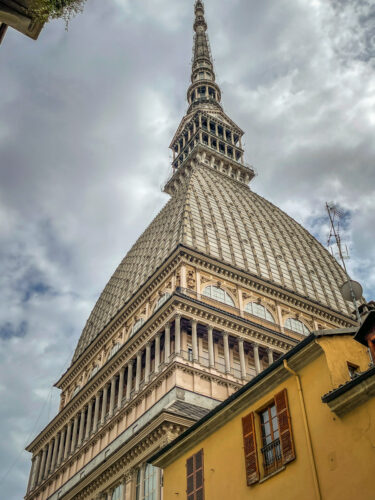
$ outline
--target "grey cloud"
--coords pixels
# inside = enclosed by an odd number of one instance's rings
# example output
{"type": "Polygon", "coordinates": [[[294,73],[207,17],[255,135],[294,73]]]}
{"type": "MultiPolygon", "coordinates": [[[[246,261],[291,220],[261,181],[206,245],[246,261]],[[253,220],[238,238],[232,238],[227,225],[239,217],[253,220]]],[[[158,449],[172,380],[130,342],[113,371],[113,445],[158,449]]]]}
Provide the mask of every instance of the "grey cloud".
{"type": "MultiPolygon", "coordinates": [[[[58,409],[58,391],[49,389],[68,366],[78,337],[99,293],[130,246],[168,199],[159,189],[169,172],[169,142],[186,109],[186,90],[189,83],[192,36],[192,2],[153,0],[118,0],[110,2],[91,0],[65,33],[63,22],[49,23],[35,43],[10,30],[1,47],[0,116],[0,325],[5,325],[5,335],[0,336],[0,399],[0,420],[9,440],[0,444],[0,468],[6,473],[27,440],[42,428],[58,409]],[[21,325],[27,325],[26,335],[20,337],[21,325]]],[[[342,2],[278,0],[263,2],[205,0],[210,37],[225,110],[245,131],[247,158],[260,172],[252,188],[281,207],[310,229],[325,244],[327,229],[324,201],[337,201],[351,213],[351,222],[344,235],[351,252],[350,272],[365,283],[368,299],[375,296],[374,241],[374,140],[373,7],[367,2],[342,2]]],[[[24,495],[29,465],[28,453],[23,453],[0,486],[6,499],[17,500],[24,495]]]]}

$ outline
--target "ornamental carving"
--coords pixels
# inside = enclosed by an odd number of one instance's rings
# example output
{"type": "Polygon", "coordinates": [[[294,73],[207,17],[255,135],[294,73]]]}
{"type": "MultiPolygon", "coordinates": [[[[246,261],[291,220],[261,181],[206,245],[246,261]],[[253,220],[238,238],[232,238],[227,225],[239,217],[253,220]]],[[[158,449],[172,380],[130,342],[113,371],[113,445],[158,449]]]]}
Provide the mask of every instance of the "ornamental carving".
{"type": "Polygon", "coordinates": [[[187,287],[194,290],[196,286],[195,274],[194,271],[190,270],[189,270],[187,274],[187,287]]]}

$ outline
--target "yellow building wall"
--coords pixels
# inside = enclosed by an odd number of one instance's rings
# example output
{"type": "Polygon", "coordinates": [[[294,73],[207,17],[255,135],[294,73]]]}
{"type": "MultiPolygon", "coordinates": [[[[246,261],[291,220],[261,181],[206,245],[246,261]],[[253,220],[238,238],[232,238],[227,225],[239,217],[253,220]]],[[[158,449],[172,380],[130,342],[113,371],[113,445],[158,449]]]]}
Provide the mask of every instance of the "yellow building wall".
{"type": "MultiPolygon", "coordinates": [[[[186,459],[203,448],[204,459],[205,500],[232,500],[254,498],[261,500],[269,500],[273,498],[307,500],[318,498],[314,489],[312,465],[309,457],[300,401],[295,377],[291,377],[208,437],[189,450],[174,463],[167,467],[164,472],[164,500],[186,499],[186,459]],[[272,401],[273,396],[287,387],[290,414],[296,453],[296,460],[286,465],[284,469],[250,487],[246,485],[241,418],[252,411],[257,411],[272,401]]],[[[374,399],[354,409],[342,418],[337,417],[321,399],[324,394],[333,389],[332,380],[344,377],[343,383],[349,379],[348,371],[344,374],[341,364],[331,367],[331,358],[328,362],[324,353],[300,371],[301,380],[321,491],[321,498],[329,500],[369,500],[375,498],[375,489],[373,485],[373,472],[375,468],[375,403],[374,399]],[[329,366],[333,371],[333,378],[329,366]]],[[[342,342],[341,359],[349,352],[352,362],[368,363],[367,353],[360,349],[353,352],[347,342],[342,342]]],[[[256,424],[259,464],[261,466],[260,424],[258,416],[256,424]]],[[[337,345],[329,342],[324,345],[325,353],[337,351],[337,345]]]]}

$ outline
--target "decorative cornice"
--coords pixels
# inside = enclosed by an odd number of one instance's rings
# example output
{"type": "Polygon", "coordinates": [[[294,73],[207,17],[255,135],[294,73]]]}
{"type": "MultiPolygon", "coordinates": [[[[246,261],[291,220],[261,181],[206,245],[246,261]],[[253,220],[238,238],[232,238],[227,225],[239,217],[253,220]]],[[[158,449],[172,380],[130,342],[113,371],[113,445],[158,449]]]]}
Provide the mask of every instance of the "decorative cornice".
{"type": "Polygon", "coordinates": [[[252,274],[220,261],[187,246],[181,245],[182,256],[184,257],[191,263],[198,266],[202,270],[208,270],[216,275],[223,276],[254,291],[260,291],[270,298],[276,298],[280,301],[284,301],[285,305],[291,305],[302,310],[318,316],[323,319],[340,324],[340,326],[356,326],[357,324],[355,320],[340,312],[292,291],[252,274]]]}
{"type": "Polygon", "coordinates": [[[179,245],[154,274],[123,307],[112,321],[108,324],[87,349],[71,366],[64,374],[55,385],[60,388],[66,388],[85,366],[94,359],[98,352],[117,329],[121,327],[129,315],[133,313],[143,302],[149,298],[162,281],[168,279],[182,262],[193,264],[201,270],[232,280],[238,285],[244,286],[253,291],[259,292],[286,305],[292,306],[306,313],[313,314],[326,321],[332,322],[340,326],[355,326],[356,322],[349,317],[328,307],[313,301],[249,273],[219,261],[184,245],[179,245]]]}

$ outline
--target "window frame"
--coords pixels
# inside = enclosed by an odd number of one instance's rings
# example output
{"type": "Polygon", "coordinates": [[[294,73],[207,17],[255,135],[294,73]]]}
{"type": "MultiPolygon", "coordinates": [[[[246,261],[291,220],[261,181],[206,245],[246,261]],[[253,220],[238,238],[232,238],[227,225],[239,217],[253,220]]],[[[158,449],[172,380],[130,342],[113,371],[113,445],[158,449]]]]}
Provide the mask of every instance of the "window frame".
{"type": "Polygon", "coordinates": [[[259,408],[252,411],[242,418],[242,427],[245,473],[247,485],[251,486],[277,472],[283,470],[287,464],[293,461],[296,457],[291,418],[289,410],[289,405],[287,389],[285,388],[277,393],[265,404],[259,408]],[[275,454],[275,461],[270,464],[266,464],[265,456],[263,452],[265,447],[263,434],[261,414],[275,405],[278,428],[278,438],[270,442],[269,445],[278,440],[279,446],[280,458],[275,454]],[[261,462],[262,467],[258,467],[261,462]]]}
{"type": "Polygon", "coordinates": [[[202,293],[203,296],[211,299],[231,307],[236,307],[235,302],[230,293],[224,288],[219,287],[213,284],[209,285],[207,285],[204,289],[202,293]],[[220,298],[213,296],[213,290],[217,291],[218,290],[224,293],[224,300],[220,300],[220,298]],[[210,294],[209,296],[206,292],[209,288],[210,290],[210,294]],[[230,299],[228,300],[225,299],[230,299]]]}
{"type": "Polygon", "coordinates": [[[297,333],[301,335],[307,336],[311,333],[310,331],[304,322],[299,319],[291,317],[288,317],[284,322],[284,328],[285,328],[295,333],[297,333]],[[288,321],[298,323],[302,325],[302,331],[300,331],[297,329],[287,326],[287,323],[288,321]]]}
{"type": "Polygon", "coordinates": [[[169,292],[165,292],[159,297],[155,305],[154,310],[155,311],[156,311],[171,297],[171,293],[169,292]]]}
{"type": "Polygon", "coordinates": [[[255,301],[250,301],[245,304],[244,309],[245,312],[259,318],[269,322],[275,324],[275,320],[274,317],[267,307],[266,307],[262,304],[255,301]],[[255,305],[262,308],[264,312],[264,316],[255,313],[253,307],[251,307],[251,310],[246,309],[250,306],[252,306],[255,305]],[[267,314],[271,318],[271,319],[267,318],[267,314]]]}
{"type": "Polygon", "coordinates": [[[141,317],[135,322],[131,330],[130,336],[129,338],[135,335],[136,332],[142,327],[145,322],[145,318],[143,317],[141,317]]]}
{"type": "Polygon", "coordinates": [[[95,364],[92,369],[89,375],[88,380],[90,380],[97,374],[100,369],[100,365],[99,364],[95,364]]]}
{"type": "Polygon", "coordinates": [[[112,347],[108,355],[107,361],[111,359],[121,348],[122,344],[120,342],[116,342],[112,347]]]}
{"type": "Polygon", "coordinates": [[[117,491],[119,492],[119,495],[118,500],[122,500],[123,498],[124,489],[124,485],[121,483],[119,484],[117,484],[113,489],[111,493],[111,500],[117,500],[114,496],[117,491]]]}
{"type": "Polygon", "coordinates": [[[257,411],[259,422],[261,447],[260,451],[262,459],[262,464],[265,477],[266,477],[279,470],[283,467],[282,460],[279,425],[278,416],[275,400],[273,399],[261,409],[257,411]],[[267,435],[265,432],[266,424],[269,424],[272,438],[271,442],[267,444],[267,435]],[[273,458],[272,463],[267,463],[267,453],[272,450],[273,458]],[[266,411],[268,414],[268,422],[262,422],[262,417],[266,411]],[[273,427],[274,425],[273,420],[276,419],[277,429],[273,427]],[[272,417],[272,408],[275,408],[275,413],[272,417]],[[269,447],[271,450],[264,450],[269,447]],[[277,437],[274,436],[277,432],[277,437]]]}
{"type": "Polygon", "coordinates": [[[77,384],[73,390],[72,394],[72,398],[73,398],[78,394],[82,387],[82,386],[78,384],[78,386],[77,384]]]}

